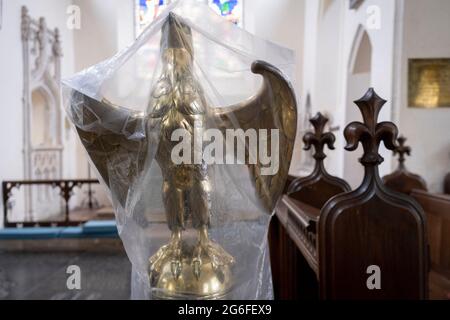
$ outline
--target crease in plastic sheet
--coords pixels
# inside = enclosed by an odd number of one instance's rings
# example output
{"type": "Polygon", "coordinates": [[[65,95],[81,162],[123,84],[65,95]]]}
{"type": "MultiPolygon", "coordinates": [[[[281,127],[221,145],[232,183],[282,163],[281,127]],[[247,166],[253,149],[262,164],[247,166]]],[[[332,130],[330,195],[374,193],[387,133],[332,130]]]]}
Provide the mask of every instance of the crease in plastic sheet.
{"type": "MultiPolygon", "coordinates": [[[[187,84],[183,89],[186,94],[200,94],[208,110],[218,110],[247,101],[261,90],[263,82],[261,76],[253,73],[250,66],[259,59],[279,68],[288,79],[294,75],[294,55],[292,51],[258,38],[230,23],[214,13],[209,7],[194,0],[181,0],[173,3],[142,33],[134,43],[111,58],[87,69],[63,81],[67,114],[77,131],[101,182],[107,190],[115,211],[119,233],[132,265],[132,299],[152,299],[155,288],[151,288],[148,272],[149,257],[169,241],[171,234],[167,226],[167,220],[162,193],[163,175],[160,162],[156,160],[161,141],[161,122],[150,115],[160,106],[158,100],[170,91],[170,85],[163,80],[167,58],[164,51],[163,27],[171,14],[175,14],[191,29],[192,60],[189,71],[198,87],[194,89],[187,84]]],[[[245,164],[218,164],[209,166],[209,178],[211,182],[211,203],[209,229],[211,239],[220,245],[236,259],[233,269],[234,285],[232,291],[226,296],[230,299],[272,299],[273,295],[267,238],[267,232],[272,210],[263,204],[261,198],[255,191],[254,179],[245,164]]],[[[207,110],[205,118],[205,129],[221,128],[222,124],[207,110]]],[[[230,118],[230,129],[239,129],[240,120],[230,118]]],[[[280,162],[290,162],[281,154],[280,162]]]]}

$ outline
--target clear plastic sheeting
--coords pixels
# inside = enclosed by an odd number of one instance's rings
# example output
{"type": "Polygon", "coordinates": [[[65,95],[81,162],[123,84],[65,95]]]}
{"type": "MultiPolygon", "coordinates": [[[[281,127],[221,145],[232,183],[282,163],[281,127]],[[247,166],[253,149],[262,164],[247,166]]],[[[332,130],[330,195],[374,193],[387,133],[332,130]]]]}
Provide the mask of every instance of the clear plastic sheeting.
{"type": "Polygon", "coordinates": [[[269,299],[273,297],[267,238],[267,230],[273,209],[282,191],[288,172],[296,131],[297,116],[295,95],[286,77],[294,73],[294,56],[292,51],[255,37],[223,19],[208,7],[193,0],[181,0],[174,3],[153,22],[132,45],[115,56],[64,81],[67,112],[85,147],[101,181],[108,191],[115,210],[119,233],[133,266],[132,285],[132,299],[269,299]]]}

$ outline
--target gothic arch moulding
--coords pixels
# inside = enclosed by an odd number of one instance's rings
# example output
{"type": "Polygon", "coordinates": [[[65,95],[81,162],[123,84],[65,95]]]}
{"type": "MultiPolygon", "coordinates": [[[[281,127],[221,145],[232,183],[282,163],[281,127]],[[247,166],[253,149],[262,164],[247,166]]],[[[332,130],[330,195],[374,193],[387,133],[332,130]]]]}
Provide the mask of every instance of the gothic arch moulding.
{"type": "Polygon", "coordinates": [[[355,34],[349,57],[348,70],[349,74],[367,73],[371,71],[372,57],[372,44],[369,35],[363,26],[359,25],[355,34]]]}

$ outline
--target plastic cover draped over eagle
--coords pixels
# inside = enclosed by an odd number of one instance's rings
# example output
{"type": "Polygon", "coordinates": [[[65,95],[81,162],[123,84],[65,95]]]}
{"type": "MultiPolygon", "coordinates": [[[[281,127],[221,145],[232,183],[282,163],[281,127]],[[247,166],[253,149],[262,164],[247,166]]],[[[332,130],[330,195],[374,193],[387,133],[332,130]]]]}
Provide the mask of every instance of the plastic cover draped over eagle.
{"type": "Polygon", "coordinates": [[[108,190],[115,210],[119,232],[133,267],[132,298],[154,298],[161,287],[154,284],[152,277],[162,272],[161,257],[179,261],[171,264],[171,272],[176,279],[188,266],[198,279],[205,268],[198,260],[210,261],[216,274],[223,264],[232,263],[232,281],[226,299],[272,299],[272,286],[267,243],[267,229],[273,209],[283,189],[288,173],[296,132],[297,121],[296,98],[287,77],[294,73],[294,55],[292,51],[255,37],[215,14],[209,7],[194,0],[180,0],[169,6],[138,38],[133,44],[110,59],[89,68],[64,81],[67,112],[102,182],[108,190]],[[211,240],[207,246],[194,247],[192,259],[176,259],[175,239],[182,234],[183,239],[197,239],[193,230],[202,231],[211,240]],[[174,162],[172,153],[184,139],[173,139],[177,129],[185,129],[190,140],[182,146],[189,147],[178,154],[184,163],[174,162]],[[241,151],[245,155],[244,164],[237,157],[241,151]],[[149,273],[149,258],[152,266],[149,273]]]}

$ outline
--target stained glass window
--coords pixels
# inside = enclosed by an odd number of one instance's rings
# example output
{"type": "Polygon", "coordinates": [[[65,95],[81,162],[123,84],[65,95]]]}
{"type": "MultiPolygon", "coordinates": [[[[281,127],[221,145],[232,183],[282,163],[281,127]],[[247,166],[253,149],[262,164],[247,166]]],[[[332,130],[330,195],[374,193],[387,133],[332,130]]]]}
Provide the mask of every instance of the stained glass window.
{"type": "Polygon", "coordinates": [[[136,30],[138,35],[144,30],[146,26],[152,22],[162,10],[164,10],[170,1],[166,0],[137,0],[136,9],[136,30]]]}
{"type": "Polygon", "coordinates": [[[224,17],[228,20],[238,25],[242,25],[242,0],[209,0],[209,4],[211,8],[219,14],[224,17]]]}
{"type": "MultiPolygon", "coordinates": [[[[174,0],[136,0],[136,34],[139,35],[158,15],[161,12],[174,0]]],[[[242,27],[243,0],[197,0],[200,2],[208,2],[209,6],[218,14],[230,21],[242,27]]]]}

